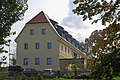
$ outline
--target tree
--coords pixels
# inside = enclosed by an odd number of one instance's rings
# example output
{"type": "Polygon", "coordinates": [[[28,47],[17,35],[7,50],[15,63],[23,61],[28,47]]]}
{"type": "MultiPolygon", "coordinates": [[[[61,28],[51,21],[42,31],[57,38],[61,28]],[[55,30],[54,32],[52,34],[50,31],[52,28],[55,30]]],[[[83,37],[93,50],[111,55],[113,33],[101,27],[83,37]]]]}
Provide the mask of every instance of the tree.
{"type": "Polygon", "coordinates": [[[72,11],[78,15],[83,15],[83,21],[87,19],[88,18],[90,20],[94,19],[93,18],[93,16],[97,15],[100,17],[92,22],[92,23],[96,23],[100,20],[102,20],[102,24],[105,25],[106,25],[106,22],[111,23],[115,22],[116,24],[119,20],[120,22],[120,0],[75,0],[74,3],[75,4],[79,6],[75,8],[77,9],[75,9],[72,11]]]}
{"type": "Polygon", "coordinates": [[[16,59],[14,57],[12,60],[13,63],[11,64],[16,65],[16,59]]]}
{"type": "Polygon", "coordinates": [[[99,79],[110,79],[114,77],[115,76],[120,76],[120,67],[119,69],[120,63],[120,31],[119,33],[120,29],[120,25],[118,24],[114,25],[116,24],[113,24],[109,26],[105,29],[98,31],[99,30],[94,31],[88,39],[86,39],[86,43],[87,43],[92,46],[92,52],[94,56],[93,56],[95,59],[93,70],[93,74],[94,78],[99,79]]]}
{"type": "Polygon", "coordinates": [[[94,78],[97,80],[103,80],[103,79],[107,80],[111,80],[113,77],[120,76],[120,68],[119,70],[120,62],[120,24],[118,23],[120,20],[120,0],[75,0],[74,3],[74,4],[79,5],[72,11],[78,15],[83,15],[83,21],[88,19],[90,20],[94,19],[92,18],[97,15],[98,17],[98,19],[93,21],[92,23],[96,23],[100,20],[102,21],[102,25],[106,25],[106,23],[110,23],[110,25],[105,29],[99,31],[97,30],[93,32],[89,38],[85,40],[87,44],[91,47],[92,47],[91,52],[94,54],[92,54],[95,60],[94,61],[93,73],[92,73],[94,78]]]}
{"type": "Polygon", "coordinates": [[[92,48],[93,51],[92,51],[95,56],[100,55],[96,53],[98,53],[102,50],[105,49],[106,46],[111,45],[112,45],[112,43],[114,40],[114,38],[116,34],[120,29],[120,25],[118,23],[117,25],[113,24],[111,25],[110,25],[105,29],[99,31],[97,30],[93,31],[90,37],[86,39],[86,42],[93,47],[92,48]]]}
{"type": "Polygon", "coordinates": [[[13,33],[9,32],[11,31],[11,28],[12,24],[13,24],[19,20],[22,20],[22,16],[23,17],[26,10],[27,10],[28,6],[26,2],[28,1],[25,0],[0,0],[0,53],[5,52],[6,52],[4,49],[4,45],[7,45],[8,41],[8,40],[5,39],[12,34],[14,34],[14,31],[13,33]]]}

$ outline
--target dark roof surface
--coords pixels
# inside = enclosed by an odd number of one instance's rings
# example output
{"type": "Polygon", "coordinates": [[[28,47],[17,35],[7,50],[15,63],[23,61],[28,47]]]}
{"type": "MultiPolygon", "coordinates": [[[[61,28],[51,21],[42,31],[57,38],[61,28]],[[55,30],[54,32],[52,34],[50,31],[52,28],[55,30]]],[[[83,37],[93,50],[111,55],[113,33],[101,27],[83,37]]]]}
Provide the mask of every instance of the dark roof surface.
{"type": "Polygon", "coordinates": [[[64,29],[62,26],[58,25],[59,24],[55,21],[50,19],[50,21],[60,36],[63,38],[75,47],[83,52],[85,52],[85,51],[80,44],[79,41],[78,42],[75,38],[71,37],[73,36],[71,35],[65,30],[64,29]]]}

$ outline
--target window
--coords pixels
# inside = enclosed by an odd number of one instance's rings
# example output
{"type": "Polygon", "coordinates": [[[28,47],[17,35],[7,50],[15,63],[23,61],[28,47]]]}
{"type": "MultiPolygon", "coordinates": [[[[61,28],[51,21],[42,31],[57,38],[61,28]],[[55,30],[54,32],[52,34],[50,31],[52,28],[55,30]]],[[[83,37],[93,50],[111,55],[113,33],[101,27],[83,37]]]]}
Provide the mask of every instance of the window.
{"type": "Polygon", "coordinates": [[[79,48],[78,46],[79,46],[77,43],[76,47],[79,48]]]}
{"type": "Polygon", "coordinates": [[[40,44],[38,43],[36,43],[36,49],[39,49],[40,48],[40,44]]]}
{"type": "Polygon", "coordinates": [[[65,52],[67,52],[67,48],[65,46],[65,52]]]}
{"type": "Polygon", "coordinates": [[[68,41],[71,42],[71,40],[72,39],[68,38],[68,41]]]}
{"type": "Polygon", "coordinates": [[[72,43],[75,47],[75,42],[73,41],[72,42],[72,43]]]}
{"type": "Polygon", "coordinates": [[[24,58],[24,65],[28,65],[28,58],[24,58]]]}
{"type": "Polygon", "coordinates": [[[63,50],[63,45],[61,45],[61,50],[63,50]]]}
{"type": "Polygon", "coordinates": [[[68,55],[70,51],[68,47],[68,55]]]}
{"type": "Polygon", "coordinates": [[[52,58],[47,58],[47,65],[52,65],[52,58]]]}
{"type": "Polygon", "coordinates": [[[52,43],[47,43],[47,48],[50,49],[52,48],[52,43]]]}
{"type": "Polygon", "coordinates": [[[35,65],[39,65],[40,63],[40,58],[35,58],[35,65]]]}
{"type": "Polygon", "coordinates": [[[77,55],[78,54],[74,53],[74,57],[76,60],[77,56],[77,55]]]}
{"type": "Polygon", "coordinates": [[[62,32],[62,37],[65,38],[65,34],[66,33],[62,32]]]}
{"type": "Polygon", "coordinates": [[[24,49],[28,49],[28,43],[24,43],[24,49]]]}
{"type": "Polygon", "coordinates": [[[42,34],[45,35],[46,33],[46,29],[42,29],[42,34]]]}
{"type": "Polygon", "coordinates": [[[34,29],[31,29],[30,31],[30,35],[34,35],[34,29]]]}

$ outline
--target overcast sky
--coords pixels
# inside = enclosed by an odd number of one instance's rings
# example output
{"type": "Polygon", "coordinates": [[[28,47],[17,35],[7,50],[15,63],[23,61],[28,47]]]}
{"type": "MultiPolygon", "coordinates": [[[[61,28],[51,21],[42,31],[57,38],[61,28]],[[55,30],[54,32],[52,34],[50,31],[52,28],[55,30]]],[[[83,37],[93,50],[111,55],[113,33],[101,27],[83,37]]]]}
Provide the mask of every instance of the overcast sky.
{"type": "Polygon", "coordinates": [[[12,26],[12,31],[16,31],[17,34],[15,36],[11,36],[12,40],[11,44],[10,48],[11,46],[11,52],[15,51],[16,46],[15,48],[14,40],[18,35],[23,28],[26,22],[27,22],[40,12],[43,11],[51,18],[59,23],[59,25],[63,25],[61,26],[67,31],[75,38],[79,41],[84,41],[84,39],[89,37],[92,32],[97,29],[101,29],[105,28],[101,25],[100,21],[98,24],[91,25],[91,21],[87,21],[89,20],[83,22],[81,16],[76,16],[78,15],[73,14],[72,10],[76,7],[75,6],[73,3],[73,0],[28,0],[28,6],[29,6],[27,11],[26,12],[24,17],[22,18],[25,18],[21,21],[19,21],[12,26]]]}

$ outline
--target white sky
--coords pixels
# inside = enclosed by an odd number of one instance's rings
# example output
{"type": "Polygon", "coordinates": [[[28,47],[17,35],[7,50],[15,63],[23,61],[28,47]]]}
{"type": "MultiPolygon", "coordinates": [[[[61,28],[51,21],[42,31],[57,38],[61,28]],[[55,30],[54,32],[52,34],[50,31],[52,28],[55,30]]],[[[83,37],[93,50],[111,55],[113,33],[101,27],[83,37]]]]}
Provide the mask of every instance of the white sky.
{"type": "Polygon", "coordinates": [[[12,28],[12,31],[16,31],[17,33],[16,37],[18,34],[24,26],[26,22],[27,22],[40,12],[43,11],[51,18],[59,23],[61,23],[63,18],[67,16],[68,14],[68,10],[69,12],[68,6],[69,0],[51,0],[53,1],[49,0],[33,0],[35,1],[31,0],[28,0],[28,7],[29,5],[28,9],[25,14],[24,19],[23,21],[20,21],[14,24],[12,28]]]}
{"type": "Polygon", "coordinates": [[[72,11],[74,8],[75,7],[73,3],[73,0],[51,0],[53,1],[49,0],[28,0],[28,6],[29,6],[27,11],[26,12],[24,17],[22,18],[25,18],[21,21],[19,21],[13,25],[12,30],[12,31],[16,31],[18,33],[14,36],[11,36],[13,40],[13,42],[16,37],[20,32],[24,26],[26,22],[27,22],[31,19],[37,14],[42,11],[43,11],[51,18],[56,21],[66,29],[64,30],[67,30],[72,36],[73,34],[73,37],[77,38],[78,41],[84,41],[85,38],[90,36],[91,32],[92,32],[97,29],[101,29],[101,25],[99,23],[97,24],[91,25],[91,23],[92,22],[88,21],[83,22],[81,17],[80,16],[76,16],[72,11]]]}
{"type": "Polygon", "coordinates": [[[100,24],[102,23],[95,24],[93,25],[92,26],[90,21],[87,21],[83,22],[81,17],[80,16],[76,16],[76,15],[72,13],[72,9],[75,7],[73,3],[73,0],[28,0],[28,6],[29,6],[27,11],[26,12],[24,17],[22,18],[25,18],[21,21],[19,21],[12,26],[12,31],[16,31],[17,34],[13,36],[11,36],[12,40],[11,45],[11,51],[12,53],[12,49],[14,51],[13,49],[15,49],[14,42],[14,40],[18,35],[23,28],[26,22],[27,22],[40,12],[43,11],[51,18],[56,21],[65,28],[66,32],[67,31],[75,38],[79,41],[84,41],[85,38],[90,36],[91,32],[92,32],[97,29],[101,29],[103,28],[100,24]]]}

